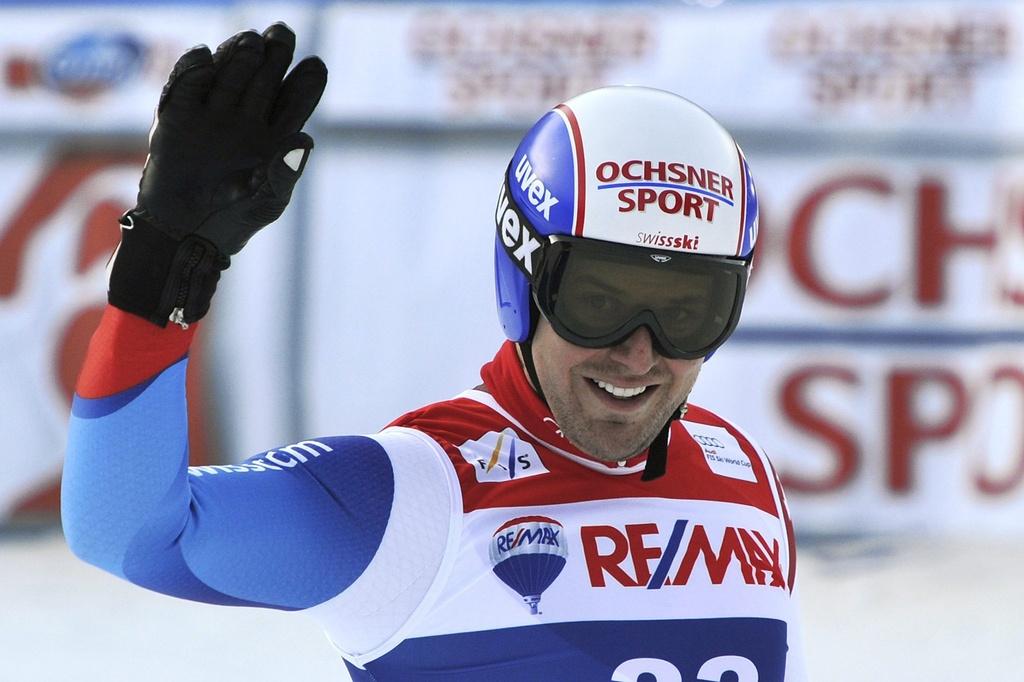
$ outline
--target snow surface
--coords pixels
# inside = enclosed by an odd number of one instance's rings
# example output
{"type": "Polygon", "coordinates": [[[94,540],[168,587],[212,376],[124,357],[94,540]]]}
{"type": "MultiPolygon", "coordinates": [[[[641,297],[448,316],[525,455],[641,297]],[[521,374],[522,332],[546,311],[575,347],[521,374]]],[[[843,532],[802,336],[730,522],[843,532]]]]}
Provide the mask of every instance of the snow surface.
{"type": "MultiPolygon", "coordinates": [[[[343,664],[316,625],[302,616],[261,609],[230,608],[191,603],[150,593],[84,564],[71,555],[55,527],[3,531],[0,535],[0,682],[136,682],[318,680],[348,680],[343,664]]],[[[896,538],[836,539],[802,538],[798,578],[810,679],[819,682],[961,682],[965,680],[1024,680],[1024,542],[966,541],[896,538]]]]}

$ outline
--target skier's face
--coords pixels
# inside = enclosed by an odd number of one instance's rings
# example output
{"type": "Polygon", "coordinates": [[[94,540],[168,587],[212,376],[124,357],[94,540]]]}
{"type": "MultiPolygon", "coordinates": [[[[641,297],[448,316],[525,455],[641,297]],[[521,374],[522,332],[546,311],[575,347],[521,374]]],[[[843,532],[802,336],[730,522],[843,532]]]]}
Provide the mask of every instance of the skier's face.
{"type": "Polygon", "coordinates": [[[661,356],[654,350],[650,334],[646,327],[640,327],[622,343],[611,347],[594,349],[577,346],[559,337],[542,315],[533,342],[533,357],[544,394],[560,429],[569,441],[591,456],[606,461],[618,461],[632,456],[647,448],[670,416],[686,399],[699,373],[703,359],[671,359],[661,356]]]}

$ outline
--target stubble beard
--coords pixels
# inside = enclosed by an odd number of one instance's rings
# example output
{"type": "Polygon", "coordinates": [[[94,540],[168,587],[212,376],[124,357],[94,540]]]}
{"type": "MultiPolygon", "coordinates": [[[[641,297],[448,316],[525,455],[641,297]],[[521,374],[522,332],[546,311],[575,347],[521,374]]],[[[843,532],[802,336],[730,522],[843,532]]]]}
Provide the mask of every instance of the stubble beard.
{"type": "MultiPolygon", "coordinates": [[[[635,417],[624,416],[620,421],[594,419],[586,416],[578,397],[572,393],[568,398],[562,395],[548,396],[549,407],[564,437],[581,451],[598,460],[612,462],[624,460],[636,455],[648,448],[667,421],[675,415],[688,396],[692,385],[686,387],[679,397],[659,396],[658,408],[645,412],[643,424],[638,424],[635,417]]],[[[662,385],[659,390],[666,391],[662,385]]]]}

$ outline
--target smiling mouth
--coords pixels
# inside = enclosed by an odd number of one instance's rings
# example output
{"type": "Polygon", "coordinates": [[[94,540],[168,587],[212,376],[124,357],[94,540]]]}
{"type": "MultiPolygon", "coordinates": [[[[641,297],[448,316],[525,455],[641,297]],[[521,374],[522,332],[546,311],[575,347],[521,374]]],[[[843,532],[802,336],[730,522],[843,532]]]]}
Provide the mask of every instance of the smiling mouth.
{"type": "Polygon", "coordinates": [[[612,383],[597,379],[592,378],[588,378],[589,382],[611,397],[620,401],[631,401],[642,395],[650,389],[655,388],[657,385],[646,385],[635,387],[626,387],[618,386],[612,383]]]}

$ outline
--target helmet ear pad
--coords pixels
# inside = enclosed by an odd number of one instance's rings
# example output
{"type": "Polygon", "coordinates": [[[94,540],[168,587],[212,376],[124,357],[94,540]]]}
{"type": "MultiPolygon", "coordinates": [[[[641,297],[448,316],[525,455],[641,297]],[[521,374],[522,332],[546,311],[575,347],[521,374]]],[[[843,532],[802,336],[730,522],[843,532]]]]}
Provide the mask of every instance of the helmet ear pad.
{"type": "Polygon", "coordinates": [[[517,343],[525,341],[531,338],[534,325],[534,316],[532,312],[531,287],[526,277],[512,261],[501,244],[500,235],[495,238],[495,293],[500,322],[507,338],[517,343]]]}

